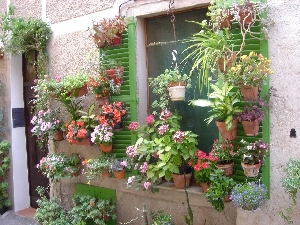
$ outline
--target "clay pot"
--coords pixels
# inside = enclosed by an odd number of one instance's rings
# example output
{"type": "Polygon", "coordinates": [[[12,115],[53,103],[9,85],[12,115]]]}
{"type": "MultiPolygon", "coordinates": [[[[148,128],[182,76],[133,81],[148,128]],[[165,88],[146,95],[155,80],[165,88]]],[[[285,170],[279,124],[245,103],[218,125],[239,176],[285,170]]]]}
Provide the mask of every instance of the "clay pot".
{"type": "Polygon", "coordinates": [[[209,187],[208,183],[204,182],[200,182],[200,185],[202,189],[202,193],[203,191],[204,193],[208,191],[209,187]]]}
{"type": "Polygon", "coordinates": [[[80,97],[88,93],[88,90],[86,85],[84,86],[83,87],[72,90],[68,95],[71,96],[76,97],[80,97]]]}
{"type": "Polygon", "coordinates": [[[184,189],[184,184],[186,181],[186,187],[189,187],[190,181],[190,179],[192,175],[192,173],[187,173],[189,174],[172,174],[172,176],[174,183],[175,187],[180,189],[184,189]],[[185,182],[184,179],[184,175],[185,177],[185,182]]]}
{"type": "Polygon", "coordinates": [[[256,100],[258,96],[258,92],[259,88],[258,87],[254,87],[245,85],[244,86],[240,86],[239,88],[243,97],[243,100],[246,101],[251,101],[256,100]]]}
{"type": "Polygon", "coordinates": [[[242,123],[245,135],[248,136],[256,136],[258,135],[260,122],[258,121],[242,121],[242,123]]]}
{"type": "Polygon", "coordinates": [[[226,74],[227,71],[232,65],[236,60],[237,57],[236,52],[231,52],[229,53],[225,56],[218,59],[218,65],[221,72],[226,74]]]}
{"type": "Polygon", "coordinates": [[[227,176],[231,176],[233,173],[233,168],[234,162],[226,164],[221,164],[217,163],[216,166],[220,169],[222,169],[224,175],[227,176]]]}
{"type": "Polygon", "coordinates": [[[125,178],[125,174],[126,170],[125,167],[123,170],[119,171],[113,171],[115,179],[120,180],[124,179],[125,178]]]}
{"type": "Polygon", "coordinates": [[[112,146],[113,146],[111,142],[109,145],[104,144],[100,144],[100,148],[102,152],[107,153],[112,151],[112,146]]]}
{"type": "Polygon", "coordinates": [[[230,29],[232,28],[232,24],[233,16],[232,17],[231,13],[229,9],[225,10],[224,10],[222,14],[224,16],[222,16],[223,18],[221,22],[220,23],[220,28],[222,29],[226,28],[230,29]]]}
{"type": "Polygon", "coordinates": [[[82,139],[78,140],[80,139],[75,139],[69,144],[76,145],[84,145],[91,146],[94,144],[92,143],[90,138],[84,138],[82,139]]]}
{"type": "Polygon", "coordinates": [[[106,73],[111,81],[112,79],[115,85],[119,85],[122,84],[123,80],[123,76],[124,68],[125,67],[121,66],[116,69],[112,69],[106,70],[106,73]]]}
{"type": "Polygon", "coordinates": [[[104,170],[102,173],[102,177],[106,178],[110,178],[111,177],[111,173],[107,170],[104,170]]]}
{"type": "Polygon", "coordinates": [[[261,163],[255,164],[246,164],[242,162],[241,163],[242,167],[244,171],[244,175],[247,177],[256,177],[258,176],[260,167],[261,167],[261,163]]]}
{"type": "Polygon", "coordinates": [[[252,15],[251,11],[247,10],[240,10],[239,13],[239,17],[240,17],[239,21],[239,25],[244,27],[244,28],[248,29],[251,25],[253,21],[252,15]]]}
{"type": "Polygon", "coordinates": [[[110,45],[111,46],[117,46],[121,45],[122,41],[122,34],[118,32],[119,33],[116,33],[114,38],[111,40],[110,45]]]}
{"type": "Polygon", "coordinates": [[[229,130],[226,129],[226,127],[225,122],[216,121],[216,124],[218,128],[220,133],[221,133],[223,139],[226,140],[230,141],[235,139],[237,135],[237,125],[238,121],[239,120],[235,119],[233,121],[233,127],[229,130]]]}
{"type": "Polygon", "coordinates": [[[62,141],[64,139],[63,135],[63,131],[62,130],[58,130],[54,132],[53,135],[53,140],[56,141],[62,141]]]}

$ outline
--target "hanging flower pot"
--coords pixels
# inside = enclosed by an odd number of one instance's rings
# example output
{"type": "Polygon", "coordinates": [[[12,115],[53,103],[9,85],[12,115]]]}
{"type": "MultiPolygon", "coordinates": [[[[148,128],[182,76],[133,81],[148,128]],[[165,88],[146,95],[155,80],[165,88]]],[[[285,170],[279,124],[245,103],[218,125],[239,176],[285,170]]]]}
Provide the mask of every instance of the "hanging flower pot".
{"type": "Polygon", "coordinates": [[[111,39],[110,46],[117,46],[121,45],[122,41],[122,35],[119,31],[118,33],[116,33],[112,40],[111,39]]]}
{"type": "Polygon", "coordinates": [[[245,135],[248,136],[256,136],[258,135],[260,122],[258,121],[242,121],[242,123],[245,135]]]}
{"type": "Polygon", "coordinates": [[[237,125],[238,121],[239,120],[235,119],[233,121],[233,127],[229,130],[227,130],[225,123],[226,122],[216,121],[217,128],[218,126],[219,131],[221,134],[223,139],[226,140],[230,141],[235,139],[237,135],[237,125]]]}
{"type": "Polygon", "coordinates": [[[222,16],[222,21],[220,23],[220,28],[222,29],[226,28],[231,29],[232,25],[233,16],[232,15],[230,11],[230,9],[227,9],[223,11],[222,16]]]}
{"type": "Polygon", "coordinates": [[[248,86],[244,85],[245,86],[240,86],[239,88],[243,97],[243,100],[246,101],[251,101],[256,100],[258,96],[258,92],[259,88],[257,87],[248,86]]]}
{"type": "Polygon", "coordinates": [[[249,10],[245,10],[241,9],[239,12],[239,22],[240,26],[242,26],[247,29],[248,29],[249,25],[250,27],[253,21],[252,14],[253,13],[249,10]]]}
{"type": "Polygon", "coordinates": [[[124,67],[122,66],[119,67],[115,69],[112,69],[106,70],[106,73],[111,81],[112,79],[115,85],[119,85],[122,84],[123,80],[123,77],[124,67]]]}
{"type": "Polygon", "coordinates": [[[255,164],[248,164],[241,162],[242,167],[244,171],[244,175],[247,177],[257,177],[259,173],[259,170],[261,166],[261,163],[255,164]]]}
{"type": "Polygon", "coordinates": [[[123,130],[124,126],[122,119],[120,120],[122,121],[117,122],[115,126],[112,128],[116,131],[118,131],[123,130]]]}
{"type": "Polygon", "coordinates": [[[231,176],[233,174],[233,170],[234,162],[230,162],[232,163],[225,164],[221,164],[217,163],[216,166],[224,172],[222,173],[226,176],[231,176]]]}
{"type": "Polygon", "coordinates": [[[173,82],[169,84],[169,88],[168,88],[170,99],[173,101],[184,101],[185,99],[186,83],[187,82],[173,82]]]}
{"type": "Polygon", "coordinates": [[[63,131],[61,130],[56,130],[53,134],[53,140],[56,141],[62,141],[64,139],[63,135],[63,131]]]}
{"type": "Polygon", "coordinates": [[[189,174],[172,174],[172,176],[174,183],[175,187],[180,189],[184,189],[184,183],[186,183],[186,187],[189,187],[190,181],[190,179],[192,175],[192,173],[187,173],[189,174]],[[184,181],[184,177],[185,175],[185,179],[184,181]]]}
{"type": "Polygon", "coordinates": [[[111,142],[109,145],[105,144],[99,144],[100,146],[101,151],[105,153],[111,152],[112,150],[112,146],[113,146],[111,142]]]}

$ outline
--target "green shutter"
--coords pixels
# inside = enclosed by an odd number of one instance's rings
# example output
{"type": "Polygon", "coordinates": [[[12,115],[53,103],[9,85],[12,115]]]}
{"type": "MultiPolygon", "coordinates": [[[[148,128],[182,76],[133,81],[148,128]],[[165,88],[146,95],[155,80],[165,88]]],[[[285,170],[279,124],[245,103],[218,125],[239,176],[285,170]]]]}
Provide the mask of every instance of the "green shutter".
{"type": "MultiPolygon", "coordinates": [[[[243,170],[240,164],[241,160],[237,158],[234,160],[235,164],[234,168],[235,170],[235,175],[232,177],[237,181],[242,181],[249,180],[247,181],[256,180],[262,177],[262,182],[270,189],[270,157],[267,157],[266,162],[265,160],[265,165],[261,168],[259,176],[257,179],[250,178],[246,178],[243,173],[243,170]]],[[[245,136],[244,133],[243,128],[241,124],[238,125],[238,135],[236,141],[238,142],[243,139],[250,142],[253,142],[261,138],[265,142],[270,143],[270,118],[267,114],[265,118],[260,129],[258,137],[253,137],[245,136]]],[[[246,35],[246,44],[243,50],[242,54],[248,54],[252,51],[263,54],[266,57],[268,57],[268,45],[266,40],[260,40],[261,36],[259,35],[255,36],[258,38],[254,38],[249,35],[246,35]]],[[[235,22],[231,31],[233,35],[235,42],[234,51],[239,51],[240,46],[242,39],[242,37],[240,33],[240,29],[235,22]]],[[[261,96],[264,96],[269,90],[269,80],[266,85],[262,87],[261,92],[261,96]]],[[[254,31],[259,31],[260,27],[256,24],[250,29],[254,31]]]]}
{"type": "Polygon", "coordinates": [[[111,101],[124,101],[129,110],[129,112],[125,119],[124,124],[124,129],[121,131],[115,131],[115,137],[113,141],[113,153],[118,157],[126,157],[126,147],[130,145],[135,142],[135,136],[132,136],[129,130],[128,131],[128,126],[131,121],[137,121],[137,106],[136,83],[136,70],[135,61],[136,57],[135,44],[135,22],[132,18],[128,24],[128,32],[124,32],[122,35],[122,44],[119,46],[110,47],[105,50],[106,55],[110,58],[115,59],[122,62],[124,69],[123,81],[120,94],[113,95],[111,101]]]}

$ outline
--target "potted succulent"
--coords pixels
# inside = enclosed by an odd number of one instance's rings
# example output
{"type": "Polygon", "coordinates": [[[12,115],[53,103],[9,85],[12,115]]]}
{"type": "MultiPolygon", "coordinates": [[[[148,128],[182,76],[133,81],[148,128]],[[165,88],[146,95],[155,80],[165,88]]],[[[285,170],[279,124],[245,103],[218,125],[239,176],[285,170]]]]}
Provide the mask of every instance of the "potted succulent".
{"type": "Polygon", "coordinates": [[[216,139],[214,142],[212,150],[212,155],[218,159],[216,166],[220,169],[222,169],[224,175],[227,176],[231,176],[233,173],[233,167],[234,163],[233,161],[233,157],[235,154],[234,150],[235,150],[234,144],[230,141],[226,140],[221,140],[216,139]]]}
{"type": "Polygon", "coordinates": [[[255,210],[261,206],[267,199],[267,195],[268,191],[266,186],[263,184],[258,183],[254,182],[247,182],[243,183],[240,183],[236,185],[233,189],[231,193],[230,199],[232,200],[233,204],[235,207],[239,207],[245,210],[249,210],[251,211],[255,210]]]}
{"type": "Polygon", "coordinates": [[[146,120],[147,124],[141,126],[136,122],[134,122],[129,125],[129,129],[133,132],[137,132],[138,139],[134,146],[128,147],[126,152],[129,159],[131,159],[134,167],[138,172],[137,174],[141,174],[141,180],[145,180],[149,183],[145,186],[149,187],[158,183],[159,178],[165,177],[168,181],[172,178],[172,174],[180,174],[180,166],[185,165],[188,160],[193,157],[194,154],[197,150],[197,135],[189,131],[181,131],[179,122],[181,118],[178,114],[172,113],[168,110],[163,110],[160,115],[159,119],[155,119],[154,115],[149,115],[146,120]]]}
{"type": "Polygon", "coordinates": [[[119,130],[123,129],[123,120],[126,115],[128,110],[125,104],[125,102],[120,101],[116,101],[110,104],[104,104],[101,109],[102,109],[102,111],[100,115],[98,115],[98,119],[100,124],[104,124],[113,127],[114,130],[119,130]]]}
{"type": "Polygon", "coordinates": [[[127,30],[127,27],[126,18],[122,16],[116,16],[112,18],[104,18],[101,20],[97,22],[98,21],[93,21],[93,23],[92,28],[89,28],[90,34],[98,48],[104,48],[106,47],[119,45],[121,44],[122,32],[127,30]]]}
{"type": "Polygon", "coordinates": [[[107,178],[111,177],[110,168],[111,164],[111,160],[112,158],[107,154],[102,154],[101,157],[90,159],[82,161],[82,165],[86,167],[83,170],[86,175],[88,180],[89,180],[88,184],[90,184],[90,180],[94,180],[100,177],[104,177],[107,178]]]}
{"type": "Polygon", "coordinates": [[[60,120],[58,118],[59,109],[53,109],[55,110],[48,109],[46,110],[39,110],[37,114],[32,117],[31,121],[30,121],[33,126],[31,130],[32,134],[36,136],[38,145],[42,147],[46,145],[47,145],[49,138],[50,135],[53,135],[53,140],[58,141],[64,140],[63,139],[63,122],[60,120]]]}
{"type": "Polygon", "coordinates": [[[91,141],[96,144],[99,145],[102,151],[103,152],[107,153],[112,151],[112,143],[113,135],[114,135],[112,127],[106,124],[100,124],[95,127],[93,132],[91,134],[91,141]]]}
{"type": "Polygon", "coordinates": [[[284,175],[280,180],[284,189],[286,194],[288,194],[289,198],[291,199],[292,203],[287,207],[285,212],[281,211],[280,212],[281,217],[290,224],[291,223],[293,223],[291,216],[292,212],[293,212],[293,208],[297,203],[296,198],[297,200],[297,194],[300,187],[300,179],[299,175],[300,167],[300,160],[297,158],[290,158],[285,167],[283,171],[284,171],[284,175]]]}
{"type": "Polygon", "coordinates": [[[221,134],[223,139],[230,141],[235,139],[237,134],[237,124],[238,120],[236,119],[237,113],[241,112],[240,106],[236,105],[236,103],[240,102],[240,95],[238,91],[234,92],[233,87],[223,83],[222,89],[215,84],[211,84],[211,88],[215,91],[209,94],[209,98],[213,99],[210,106],[212,109],[208,111],[211,115],[206,119],[205,119],[208,125],[214,119],[216,119],[216,124],[221,134]]]}
{"type": "Polygon", "coordinates": [[[245,176],[250,177],[257,177],[261,166],[264,162],[265,157],[269,156],[268,155],[269,144],[260,140],[255,141],[254,143],[250,143],[242,139],[240,143],[241,145],[237,152],[238,154],[242,159],[241,164],[244,171],[245,176]]]}
{"type": "Polygon", "coordinates": [[[210,175],[210,185],[208,191],[204,193],[205,198],[208,200],[217,211],[223,211],[224,209],[224,202],[228,201],[227,199],[230,195],[232,191],[236,184],[236,182],[231,178],[224,176],[222,170],[220,169],[215,169],[210,175]]]}
{"type": "Polygon", "coordinates": [[[112,219],[116,220],[116,202],[111,197],[108,199],[102,199],[91,196],[87,194],[75,194],[72,198],[74,206],[69,212],[72,222],[71,224],[81,224],[85,225],[90,224],[100,225],[107,224],[104,222],[112,219]]]}
{"type": "Polygon", "coordinates": [[[270,74],[274,73],[273,72],[270,67],[270,60],[263,56],[252,51],[247,55],[242,55],[238,61],[229,69],[227,74],[225,77],[226,81],[231,85],[238,86],[240,89],[242,94],[245,101],[252,101],[257,99],[259,87],[261,87],[264,83],[270,74]]]}
{"type": "Polygon", "coordinates": [[[199,183],[202,188],[202,191],[205,192],[207,191],[211,182],[210,177],[211,173],[216,169],[216,163],[218,159],[212,155],[212,151],[207,155],[206,153],[201,150],[198,150],[197,154],[195,154],[195,158],[193,160],[194,176],[196,183],[199,183]]]}
{"type": "Polygon", "coordinates": [[[163,74],[161,74],[155,78],[149,78],[149,86],[153,88],[152,92],[157,95],[161,97],[159,101],[155,101],[151,104],[153,108],[158,108],[159,110],[163,110],[167,108],[169,108],[169,98],[173,101],[180,101],[185,99],[185,92],[186,88],[190,88],[191,86],[191,77],[185,74],[181,74],[178,67],[173,68],[175,69],[166,69],[163,74]]]}
{"type": "Polygon", "coordinates": [[[119,159],[115,158],[112,158],[110,168],[113,172],[115,179],[120,180],[124,179],[125,177],[126,168],[130,168],[130,164],[127,161],[127,159],[122,159],[124,158],[119,159]]]}
{"type": "Polygon", "coordinates": [[[37,166],[40,172],[41,171],[43,175],[50,179],[53,182],[57,182],[63,178],[75,177],[76,176],[80,175],[80,169],[82,157],[78,154],[73,154],[69,156],[66,156],[65,153],[59,152],[61,153],[50,153],[45,157],[42,158],[37,166]]]}

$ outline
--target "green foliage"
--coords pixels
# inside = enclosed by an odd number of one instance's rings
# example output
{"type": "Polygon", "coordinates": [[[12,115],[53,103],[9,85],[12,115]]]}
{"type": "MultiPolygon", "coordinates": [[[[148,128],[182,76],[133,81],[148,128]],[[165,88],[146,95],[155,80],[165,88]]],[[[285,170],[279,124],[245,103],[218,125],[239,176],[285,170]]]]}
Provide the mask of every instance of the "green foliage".
{"type": "Polygon", "coordinates": [[[208,118],[204,120],[206,121],[208,125],[213,119],[217,119],[219,121],[225,122],[225,123],[227,130],[231,129],[233,125],[233,120],[235,116],[236,118],[237,113],[241,112],[242,111],[240,107],[240,106],[234,104],[239,103],[241,99],[240,94],[237,89],[234,93],[233,90],[233,86],[230,86],[225,83],[223,83],[221,88],[214,84],[211,84],[211,88],[215,91],[214,92],[209,94],[209,98],[215,99],[211,102],[211,105],[212,109],[208,111],[212,115],[208,117],[208,118]]]}
{"type": "Polygon", "coordinates": [[[1,39],[3,43],[5,51],[9,51],[15,54],[25,54],[28,58],[30,51],[38,51],[37,63],[38,73],[41,76],[46,74],[48,62],[47,44],[50,38],[51,32],[50,25],[39,19],[30,18],[26,20],[22,18],[14,18],[14,11],[15,7],[10,4],[8,12],[6,11],[2,17],[1,28],[3,32],[1,39]]]}
{"type": "Polygon", "coordinates": [[[215,169],[210,175],[210,185],[208,191],[204,193],[205,198],[208,200],[217,211],[223,211],[224,209],[224,197],[230,195],[230,194],[232,190],[235,186],[236,185],[235,181],[231,178],[223,175],[223,171],[220,169],[215,169]]]}
{"type": "Polygon", "coordinates": [[[174,221],[173,223],[171,214],[167,214],[162,210],[160,210],[156,212],[150,211],[150,215],[152,220],[151,225],[174,225],[174,221]]]}
{"type": "Polygon", "coordinates": [[[65,96],[67,95],[61,95],[60,98],[60,100],[70,114],[71,115],[71,119],[72,121],[76,121],[80,119],[81,118],[81,114],[78,111],[83,109],[83,105],[82,105],[80,100],[77,100],[76,98],[65,96]]]}
{"type": "Polygon", "coordinates": [[[55,198],[50,198],[50,200],[49,201],[45,195],[45,190],[44,188],[39,186],[37,189],[38,194],[42,197],[36,201],[38,205],[34,218],[42,225],[71,225],[71,219],[68,214],[58,202],[55,198]]]}
{"type": "Polygon", "coordinates": [[[89,79],[88,75],[84,73],[78,72],[80,73],[65,76],[61,77],[61,78],[60,82],[62,83],[63,91],[67,94],[71,92],[71,91],[75,89],[80,88],[86,85],[86,83],[89,79]]]}
{"type": "Polygon", "coordinates": [[[95,114],[93,114],[95,107],[95,103],[94,103],[92,104],[91,104],[87,112],[86,112],[79,110],[78,112],[82,114],[80,118],[80,122],[81,120],[82,122],[83,120],[85,129],[89,131],[93,131],[96,125],[97,121],[95,114]]]}
{"type": "Polygon", "coordinates": [[[293,223],[292,218],[291,220],[291,215],[293,211],[293,207],[295,206],[297,202],[296,202],[298,190],[300,186],[300,179],[299,175],[300,167],[300,160],[296,158],[290,158],[284,169],[285,174],[281,179],[282,186],[284,187],[285,191],[289,196],[289,197],[292,201],[292,203],[286,208],[286,212],[281,211],[280,214],[289,224],[293,223]]]}
{"type": "Polygon", "coordinates": [[[7,207],[8,207],[12,206],[12,202],[9,198],[8,200],[8,182],[4,182],[0,183],[0,208],[7,207]]]}
{"type": "Polygon", "coordinates": [[[7,140],[2,140],[0,143],[0,180],[2,181],[0,184],[0,208],[3,207],[8,207],[12,205],[12,201],[9,199],[8,198],[8,182],[4,181],[8,179],[8,173],[10,169],[10,165],[11,161],[8,155],[10,150],[11,146],[10,142],[7,140]]]}
{"type": "Polygon", "coordinates": [[[111,165],[111,157],[107,154],[102,154],[101,157],[92,159],[85,160],[83,163],[86,167],[84,170],[88,180],[94,180],[100,177],[101,177],[103,171],[105,170],[109,170],[109,169],[111,165]]]}

